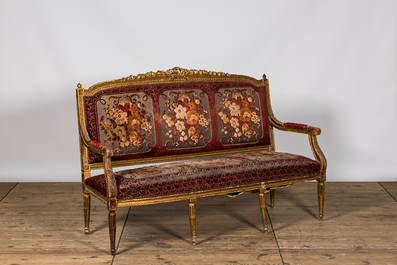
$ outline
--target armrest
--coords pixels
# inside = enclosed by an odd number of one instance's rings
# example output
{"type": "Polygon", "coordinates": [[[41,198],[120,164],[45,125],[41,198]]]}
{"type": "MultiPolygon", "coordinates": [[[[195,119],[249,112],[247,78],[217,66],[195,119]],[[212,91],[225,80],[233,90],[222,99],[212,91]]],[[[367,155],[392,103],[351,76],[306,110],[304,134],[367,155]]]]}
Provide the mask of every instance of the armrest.
{"type": "Polygon", "coordinates": [[[321,133],[321,129],[313,126],[309,126],[305,124],[301,124],[297,123],[285,122],[287,123],[282,123],[282,126],[285,131],[289,131],[294,132],[307,134],[314,135],[320,135],[321,133]]]}
{"type": "Polygon", "coordinates": [[[276,117],[272,116],[269,117],[270,125],[271,125],[276,128],[283,131],[287,131],[291,132],[300,133],[311,135],[320,135],[321,133],[321,129],[313,126],[309,126],[305,124],[294,123],[290,122],[283,122],[279,121],[276,117]]]}
{"type": "Polygon", "coordinates": [[[91,140],[85,128],[80,125],[79,126],[79,130],[81,139],[83,143],[89,150],[93,152],[101,155],[104,157],[112,157],[113,155],[113,151],[102,143],[97,141],[91,140]]]}
{"type": "Polygon", "coordinates": [[[110,157],[113,156],[113,151],[105,145],[102,143],[97,141],[91,140],[89,143],[89,145],[87,147],[94,152],[106,157],[110,157]]]}

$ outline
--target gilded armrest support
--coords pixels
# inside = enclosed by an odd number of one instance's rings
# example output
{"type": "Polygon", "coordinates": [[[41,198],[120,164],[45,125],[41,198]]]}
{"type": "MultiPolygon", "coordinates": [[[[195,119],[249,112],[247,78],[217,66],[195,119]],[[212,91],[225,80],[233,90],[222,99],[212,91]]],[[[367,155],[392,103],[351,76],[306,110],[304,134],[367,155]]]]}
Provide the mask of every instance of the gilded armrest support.
{"type": "Polygon", "coordinates": [[[107,188],[108,208],[109,211],[116,211],[117,209],[117,182],[116,182],[113,170],[111,166],[111,158],[109,157],[104,156],[103,159],[104,166],[104,170],[106,181],[107,188]]]}
{"type": "Polygon", "coordinates": [[[327,161],[324,154],[319,146],[316,135],[309,135],[309,140],[312,152],[315,157],[316,160],[321,163],[322,175],[322,180],[325,181],[325,173],[327,166],[327,161]]]}
{"type": "Polygon", "coordinates": [[[298,133],[307,134],[309,138],[310,147],[316,160],[321,164],[322,168],[322,180],[325,181],[325,171],[327,167],[327,161],[318,143],[317,139],[317,135],[321,135],[321,129],[316,127],[305,125],[306,124],[292,123],[288,122],[284,123],[280,121],[274,116],[269,116],[270,125],[279,130],[298,133]]]}
{"type": "Polygon", "coordinates": [[[111,158],[113,155],[113,151],[102,143],[100,142],[91,140],[87,132],[84,127],[80,126],[80,136],[83,143],[89,150],[98,154],[102,155],[103,159],[104,168],[104,172],[106,180],[107,189],[108,207],[109,211],[115,211],[117,208],[117,184],[115,179],[113,170],[111,164],[111,158]]]}
{"type": "Polygon", "coordinates": [[[101,155],[104,157],[111,157],[114,155],[113,154],[112,150],[100,142],[91,140],[85,128],[80,125],[80,126],[79,130],[81,139],[83,143],[89,150],[93,152],[101,155]]]}

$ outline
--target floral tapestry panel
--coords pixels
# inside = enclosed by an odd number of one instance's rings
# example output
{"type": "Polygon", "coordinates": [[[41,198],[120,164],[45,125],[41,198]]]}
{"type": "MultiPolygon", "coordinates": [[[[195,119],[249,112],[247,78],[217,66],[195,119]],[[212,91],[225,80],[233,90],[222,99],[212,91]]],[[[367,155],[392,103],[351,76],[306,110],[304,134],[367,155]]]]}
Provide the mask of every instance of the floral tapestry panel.
{"type": "Polygon", "coordinates": [[[99,138],[100,142],[113,149],[115,155],[148,152],[155,145],[154,120],[152,101],[149,97],[142,92],[133,93],[118,95],[106,95],[101,97],[97,102],[97,108],[99,125],[99,138]]]}
{"type": "Polygon", "coordinates": [[[208,98],[200,89],[188,89],[186,90],[173,90],[164,92],[160,97],[160,111],[162,122],[163,144],[168,150],[201,147],[205,146],[211,139],[210,116],[208,98]]]}
{"type": "Polygon", "coordinates": [[[263,136],[263,130],[261,113],[260,99],[258,93],[251,88],[247,87],[242,88],[230,88],[220,89],[215,98],[216,102],[216,107],[218,115],[218,140],[224,145],[229,145],[251,143],[253,144],[258,142],[263,136]]]}

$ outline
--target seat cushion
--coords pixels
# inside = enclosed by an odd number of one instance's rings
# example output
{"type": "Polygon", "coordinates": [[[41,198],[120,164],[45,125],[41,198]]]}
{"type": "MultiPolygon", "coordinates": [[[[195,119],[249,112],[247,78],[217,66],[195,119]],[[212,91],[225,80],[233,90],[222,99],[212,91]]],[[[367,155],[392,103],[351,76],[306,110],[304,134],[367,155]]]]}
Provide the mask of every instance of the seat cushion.
{"type": "MultiPolygon", "coordinates": [[[[308,158],[302,156],[286,153],[267,151],[245,153],[203,160],[187,161],[143,167],[115,172],[115,176],[118,188],[118,200],[126,200],[161,196],[177,194],[229,187],[263,182],[302,177],[316,174],[320,174],[321,167],[320,163],[308,158]]],[[[105,177],[103,174],[89,178],[85,181],[86,185],[106,197],[106,184],[105,177]]]]}

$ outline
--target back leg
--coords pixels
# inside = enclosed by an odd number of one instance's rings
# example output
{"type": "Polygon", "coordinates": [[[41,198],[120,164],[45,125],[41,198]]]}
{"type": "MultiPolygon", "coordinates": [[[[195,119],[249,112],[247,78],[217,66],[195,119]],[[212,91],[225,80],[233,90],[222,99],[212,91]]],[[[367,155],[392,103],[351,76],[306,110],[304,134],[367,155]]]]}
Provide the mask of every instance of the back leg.
{"type": "Polygon", "coordinates": [[[90,221],[90,214],[91,198],[89,193],[84,193],[84,216],[85,230],[85,234],[89,234],[90,232],[90,227],[89,229],[90,221]]]}
{"type": "Polygon", "coordinates": [[[323,212],[324,204],[325,186],[324,182],[320,181],[318,181],[318,194],[319,212],[319,219],[322,220],[323,220],[324,215],[323,212]]]}
{"type": "Polygon", "coordinates": [[[116,239],[116,212],[114,211],[109,211],[108,218],[109,229],[110,243],[110,250],[112,255],[115,255],[116,251],[115,243],[116,239]]]}
{"type": "Polygon", "coordinates": [[[270,192],[270,207],[274,207],[275,192],[275,189],[271,189],[270,192]]]}

